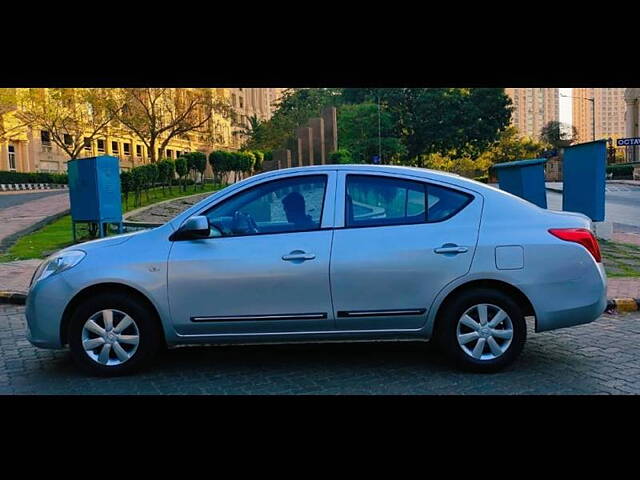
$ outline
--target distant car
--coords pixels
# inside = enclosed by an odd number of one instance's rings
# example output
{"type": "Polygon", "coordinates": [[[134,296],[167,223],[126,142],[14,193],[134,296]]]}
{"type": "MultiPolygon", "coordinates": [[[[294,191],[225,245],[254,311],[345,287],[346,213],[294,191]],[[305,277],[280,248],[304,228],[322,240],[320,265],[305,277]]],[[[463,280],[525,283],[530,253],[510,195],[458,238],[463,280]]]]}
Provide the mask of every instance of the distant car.
{"type": "Polygon", "coordinates": [[[366,165],[325,165],[282,170],[256,175],[213,194],[159,228],[75,245],[49,257],[36,271],[27,298],[28,339],[39,348],[61,348],[68,345],[77,364],[96,375],[126,374],[147,362],[162,346],[184,344],[382,340],[434,340],[459,366],[476,371],[495,371],[511,363],[523,349],[527,333],[525,317],[532,315],[536,332],[588,323],[599,317],[606,305],[606,277],[597,241],[590,231],[590,220],[581,214],[549,211],[498,189],[456,175],[416,168],[366,165]]]}

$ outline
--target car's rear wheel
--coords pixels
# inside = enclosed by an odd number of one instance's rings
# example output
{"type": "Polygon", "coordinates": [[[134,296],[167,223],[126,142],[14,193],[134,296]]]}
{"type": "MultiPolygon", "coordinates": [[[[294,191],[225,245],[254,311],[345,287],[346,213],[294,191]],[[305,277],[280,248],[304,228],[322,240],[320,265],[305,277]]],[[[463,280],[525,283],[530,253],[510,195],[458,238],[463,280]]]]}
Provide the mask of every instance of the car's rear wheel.
{"type": "Polygon", "coordinates": [[[84,370],[94,375],[111,376],[126,374],[142,367],[152,359],[162,345],[161,337],[162,333],[154,313],[144,305],[129,296],[115,293],[113,294],[102,294],[89,298],[78,306],[72,314],[68,341],[73,359],[84,370]]]}
{"type": "Polygon", "coordinates": [[[526,340],[526,323],[521,309],[513,299],[501,291],[481,288],[463,292],[446,305],[438,322],[437,339],[447,355],[460,367],[467,370],[479,372],[495,372],[512,363],[521,352],[526,340]]]}

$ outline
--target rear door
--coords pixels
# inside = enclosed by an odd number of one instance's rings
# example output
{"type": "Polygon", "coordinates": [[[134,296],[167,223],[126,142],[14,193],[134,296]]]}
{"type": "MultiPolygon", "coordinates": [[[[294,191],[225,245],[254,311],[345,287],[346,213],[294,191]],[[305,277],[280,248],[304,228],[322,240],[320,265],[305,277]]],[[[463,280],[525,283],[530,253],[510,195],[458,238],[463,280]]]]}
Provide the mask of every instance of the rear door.
{"type": "Polygon", "coordinates": [[[469,271],[477,240],[482,207],[482,197],[470,191],[436,182],[427,182],[419,178],[378,173],[364,175],[340,171],[336,201],[336,216],[330,270],[333,304],[337,327],[346,330],[395,330],[418,329],[424,325],[427,311],[439,291],[447,284],[469,271]]]}

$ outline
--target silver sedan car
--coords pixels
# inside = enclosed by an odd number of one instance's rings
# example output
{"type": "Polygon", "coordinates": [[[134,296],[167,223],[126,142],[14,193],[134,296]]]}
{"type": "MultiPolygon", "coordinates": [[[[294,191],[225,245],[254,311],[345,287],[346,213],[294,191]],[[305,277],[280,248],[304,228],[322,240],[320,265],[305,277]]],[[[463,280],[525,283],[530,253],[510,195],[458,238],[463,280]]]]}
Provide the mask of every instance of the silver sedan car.
{"type": "Polygon", "coordinates": [[[37,347],[57,349],[68,346],[77,364],[95,375],[125,374],[148,362],[160,348],[177,344],[389,340],[433,340],[461,367],[475,371],[495,371],[511,363],[522,350],[527,334],[525,317],[532,317],[536,333],[587,323],[597,319],[606,307],[606,277],[597,241],[590,230],[590,220],[581,214],[549,211],[498,189],[452,174],[415,168],[384,166],[330,165],[288,169],[256,175],[215,193],[158,228],[75,245],[50,256],[35,272],[27,299],[28,339],[37,347]]]}

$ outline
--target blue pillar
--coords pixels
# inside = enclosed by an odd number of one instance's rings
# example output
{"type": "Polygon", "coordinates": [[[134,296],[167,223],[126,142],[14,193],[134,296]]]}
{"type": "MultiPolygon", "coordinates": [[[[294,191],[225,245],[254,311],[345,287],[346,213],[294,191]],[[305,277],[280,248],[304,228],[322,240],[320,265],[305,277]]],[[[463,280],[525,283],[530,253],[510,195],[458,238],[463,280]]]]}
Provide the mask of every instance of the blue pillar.
{"type": "Polygon", "coordinates": [[[563,210],[582,213],[588,216],[594,221],[605,221],[605,191],[606,169],[606,140],[599,140],[566,147],[564,151],[563,168],[563,210]]]}
{"type": "Polygon", "coordinates": [[[542,158],[494,164],[493,168],[497,173],[500,189],[504,190],[520,197],[542,208],[547,208],[546,193],[544,171],[544,165],[547,159],[542,158]]]}

